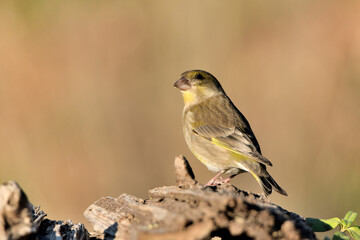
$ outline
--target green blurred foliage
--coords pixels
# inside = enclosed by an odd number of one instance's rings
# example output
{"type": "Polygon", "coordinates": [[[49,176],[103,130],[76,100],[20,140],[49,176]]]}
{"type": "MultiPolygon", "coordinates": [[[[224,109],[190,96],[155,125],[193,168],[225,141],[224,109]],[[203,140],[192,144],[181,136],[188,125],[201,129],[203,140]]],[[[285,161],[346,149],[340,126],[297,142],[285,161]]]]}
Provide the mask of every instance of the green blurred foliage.
{"type": "MultiPolygon", "coordinates": [[[[340,219],[336,217],[334,218],[328,219],[306,218],[306,221],[308,225],[312,228],[314,232],[324,232],[335,229],[335,228],[339,227],[339,230],[335,232],[332,238],[334,240],[350,240],[350,237],[356,240],[360,239],[360,226],[354,225],[353,224],[358,214],[356,212],[349,210],[343,219],[340,219]]],[[[327,235],[324,240],[330,239],[327,235]]]]}
{"type": "MultiPolygon", "coordinates": [[[[327,218],[340,215],[349,208],[359,212],[360,188],[359,174],[360,92],[360,4],[356,1],[229,1],[225,3],[217,1],[72,1],[37,0],[33,1],[0,1],[0,181],[15,180],[23,187],[32,202],[38,205],[53,219],[70,219],[85,222],[82,213],[91,203],[103,196],[117,196],[124,192],[146,198],[148,189],[160,186],[174,184],[173,161],[176,155],[183,154],[190,160],[199,181],[205,182],[213,176],[189,151],[182,136],[181,116],[183,105],[181,95],[172,85],[183,71],[196,68],[207,70],[217,77],[233,101],[249,120],[265,155],[275,166],[268,171],[288,193],[290,197],[283,197],[275,193],[271,197],[272,201],[305,216],[327,218]]],[[[261,192],[256,182],[248,173],[233,179],[233,184],[255,192],[261,192]]]]}

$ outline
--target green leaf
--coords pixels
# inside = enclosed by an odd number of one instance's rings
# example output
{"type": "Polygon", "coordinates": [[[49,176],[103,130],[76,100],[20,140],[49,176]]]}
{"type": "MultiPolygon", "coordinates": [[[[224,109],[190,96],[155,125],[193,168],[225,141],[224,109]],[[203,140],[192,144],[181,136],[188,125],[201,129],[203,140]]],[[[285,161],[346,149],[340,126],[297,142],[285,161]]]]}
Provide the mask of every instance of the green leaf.
{"type": "Polygon", "coordinates": [[[310,218],[306,218],[306,221],[308,225],[312,228],[314,232],[323,232],[331,230],[338,226],[340,223],[341,225],[341,221],[339,218],[323,219],[310,218]]]}
{"type": "Polygon", "coordinates": [[[340,231],[344,232],[343,231],[346,229],[347,221],[346,223],[345,219],[341,219],[340,227],[340,231]]]}
{"type": "Polygon", "coordinates": [[[345,227],[347,228],[351,226],[352,222],[353,223],[356,218],[358,214],[357,213],[353,211],[349,211],[344,218],[345,223],[345,227]]]}
{"type": "Polygon", "coordinates": [[[332,239],[333,240],[350,240],[350,237],[345,234],[345,233],[338,231],[334,234],[334,235],[332,239]]]}
{"type": "Polygon", "coordinates": [[[358,226],[352,226],[354,227],[349,227],[347,230],[351,236],[355,239],[360,239],[360,227],[358,226]]]}

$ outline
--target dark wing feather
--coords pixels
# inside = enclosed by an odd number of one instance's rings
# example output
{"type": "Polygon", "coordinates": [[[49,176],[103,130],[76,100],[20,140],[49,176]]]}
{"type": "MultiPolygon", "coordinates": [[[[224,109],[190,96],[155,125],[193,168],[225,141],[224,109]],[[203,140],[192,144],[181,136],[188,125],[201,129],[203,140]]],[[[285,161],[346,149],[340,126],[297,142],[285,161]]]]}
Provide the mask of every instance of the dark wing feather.
{"type": "Polygon", "coordinates": [[[252,131],[248,122],[244,116],[233,104],[227,96],[222,95],[211,98],[191,109],[190,108],[197,126],[193,126],[193,132],[205,138],[210,141],[244,155],[255,158],[260,162],[270,166],[272,166],[271,162],[261,155],[260,147],[252,131]],[[214,127],[214,120],[216,125],[214,127]]]}
{"type": "Polygon", "coordinates": [[[231,129],[227,128],[214,127],[209,125],[202,125],[193,129],[195,133],[216,144],[226,148],[230,149],[235,152],[257,159],[258,161],[267,165],[272,166],[271,162],[260,154],[258,153],[256,148],[253,144],[250,138],[240,130],[236,128],[231,129]]]}

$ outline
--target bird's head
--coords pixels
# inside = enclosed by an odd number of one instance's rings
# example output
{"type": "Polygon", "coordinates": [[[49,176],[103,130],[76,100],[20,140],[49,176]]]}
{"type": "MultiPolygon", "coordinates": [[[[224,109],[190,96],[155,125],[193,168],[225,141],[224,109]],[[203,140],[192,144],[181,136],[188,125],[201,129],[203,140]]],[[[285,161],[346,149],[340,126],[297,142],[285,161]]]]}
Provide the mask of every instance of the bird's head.
{"type": "Polygon", "coordinates": [[[182,93],[184,99],[185,105],[190,105],[198,103],[206,99],[219,94],[223,93],[223,90],[220,84],[215,77],[211,74],[205,71],[201,70],[191,70],[185,72],[181,74],[181,78],[174,83],[174,87],[178,88],[182,93]]]}

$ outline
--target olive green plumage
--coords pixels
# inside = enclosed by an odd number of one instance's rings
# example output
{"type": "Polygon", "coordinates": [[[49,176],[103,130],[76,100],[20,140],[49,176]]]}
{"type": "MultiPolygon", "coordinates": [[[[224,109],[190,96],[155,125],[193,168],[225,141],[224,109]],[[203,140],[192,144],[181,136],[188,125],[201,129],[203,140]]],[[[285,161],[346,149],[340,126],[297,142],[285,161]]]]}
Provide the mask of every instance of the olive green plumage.
{"type": "Polygon", "coordinates": [[[185,106],[183,112],[183,132],[187,143],[190,149],[197,158],[210,170],[219,173],[206,185],[214,185],[229,182],[231,178],[240,173],[245,172],[249,172],[254,176],[261,186],[265,194],[268,195],[274,190],[284,195],[288,195],[275,181],[267,171],[265,165],[272,166],[271,162],[261,155],[260,147],[248,122],[244,116],[234,105],[224,91],[215,77],[209,73],[201,70],[192,70],[183,73],[174,86],[181,90],[184,100],[185,106]],[[223,172],[232,175],[227,179],[217,179],[223,172]]]}

